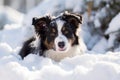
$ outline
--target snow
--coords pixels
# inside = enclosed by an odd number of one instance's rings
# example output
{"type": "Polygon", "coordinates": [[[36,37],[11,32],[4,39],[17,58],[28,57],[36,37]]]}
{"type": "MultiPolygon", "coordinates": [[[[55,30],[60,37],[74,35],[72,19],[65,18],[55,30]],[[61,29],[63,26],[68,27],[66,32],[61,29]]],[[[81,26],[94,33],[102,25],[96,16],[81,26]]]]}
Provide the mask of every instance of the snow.
{"type": "MultiPolygon", "coordinates": [[[[116,35],[119,35],[120,27],[120,21],[119,23],[120,19],[120,13],[118,13],[111,21],[108,28],[105,33],[107,35],[109,35],[108,44],[108,49],[110,49],[114,47],[115,46],[114,42],[115,44],[117,37],[120,38],[116,35]]],[[[118,48],[113,51],[120,51],[120,45],[118,48]]],[[[117,44],[119,45],[118,42],[117,44]]]]}
{"type": "Polygon", "coordinates": [[[5,25],[3,30],[1,31],[0,32],[1,35],[0,38],[1,36],[0,41],[1,43],[5,43],[9,44],[12,48],[17,48],[15,47],[19,46],[20,43],[22,43],[25,33],[23,27],[20,27],[23,25],[17,24],[8,24],[6,25],[5,25]]]}
{"type": "Polygon", "coordinates": [[[99,28],[101,25],[100,21],[97,19],[94,21],[94,25],[97,27],[95,28],[99,28]]]}
{"type": "Polygon", "coordinates": [[[0,19],[0,28],[1,28],[6,24],[18,23],[22,23],[23,17],[25,15],[9,7],[5,6],[6,7],[0,6],[0,16],[1,14],[0,19]]]}
{"type": "Polygon", "coordinates": [[[84,11],[85,7],[84,4],[85,6],[84,0],[75,0],[77,1],[69,0],[65,0],[65,8],[68,9],[74,9],[73,12],[78,12],[82,13],[84,11]]]}
{"type": "Polygon", "coordinates": [[[20,60],[12,55],[5,56],[1,58],[0,59],[0,75],[1,75],[0,79],[3,80],[39,80],[52,80],[56,79],[61,80],[81,80],[79,79],[86,80],[119,80],[120,76],[120,53],[113,53],[109,52],[109,53],[102,55],[104,54],[95,55],[97,54],[87,54],[80,56],[76,56],[72,58],[67,58],[63,60],[60,62],[54,62],[53,60],[46,58],[40,57],[36,55],[31,54],[24,59],[25,60],[20,60]],[[9,78],[7,77],[8,75],[9,77],[9,78]]]}
{"type": "Polygon", "coordinates": [[[98,52],[101,53],[105,53],[107,50],[108,44],[107,46],[108,43],[106,39],[104,38],[103,38],[93,47],[92,51],[98,52]]]}
{"type": "MultiPolygon", "coordinates": [[[[33,27],[31,24],[32,17],[35,16],[42,16],[47,13],[51,13],[52,15],[56,15],[64,10],[63,8],[69,9],[73,7],[74,7],[74,12],[80,12],[84,10],[77,8],[79,7],[85,4],[85,3],[81,2],[84,0],[77,0],[77,5],[75,5],[75,1],[73,0],[67,1],[69,0],[53,0],[51,3],[51,0],[44,0],[44,1],[34,8],[29,12],[25,15],[24,19],[21,18],[23,18],[23,14],[21,13],[16,17],[17,19],[6,16],[8,19],[9,17],[8,21],[12,20],[11,24],[5,22],[4,28],[0,31],[0,80],[119,80],[120,78],[120,46],[116,52],[109,52],[111,51],[106,52],[107,48],[109,47],[113,47],[113,43],[116,38],[116,33],[112,34],[108,34],[119,29],[120,29],[120,25],[118,21],[120,21],[120,13],[114,18],[112,20],[109,25],[109,29],[105,33],[110,35],[110,39],[108,41],[104,38],[98,35],[92,35],[90,34],[91,28],[90,30],[91,26],[86,22],[90,21],[88,19],[87,13],[83,14],[83,18],[82,32],[84,34],[79,34],[84,38],[85,42],[91,49],[91,51],[86,51],[83,55],[79,56],[75,56],[71,58],[68,57],[64,59],[59,62],[55,62],[55,61],[49,58],[41,57],[37,55],[33,54],[26,56],[24,60],[21,60],[20,56],[18,54],[23,42],[29,37],[33,35],[34,32],[33,27]],[[59,9],[54,7],[59,6],[59,9]],[[19,18],[21,19],[19,21],[18,17],[19,18]],[[48,5],[49,3],[49,6],[45,6],[48,5]],[[98,41],[98,43],[95,42],[98,41]],[[66,3],[69,2],[71,3],[66,3]]],[[[97,14],[95,18],[96,21],[93,23],[96,25],[97,29],[100,25],[99,21],[97,20],[101,14],[97,14]]],[[[5,14],[14,13],[15,10],[9,10],[11,11],[5,13],[5,14]]],[[[100,4],[98,2],[95,6],[100,4]]],[[[0,21],[1,19],[1,15],[3,14],[0,14],[0,21]]],[[[103,14],[104,17],[107,14],[103,14]]],[[[94,20],[94,17],[91,18],[94,20]]]]}
{"type": "Polygon", "coordinates": [[[24,20],[24,23],[28,26],[30,26],[31,22],[33,17],[42,16],[46,15],[46,14],[50,13],[51,15],[58,11],[59,12],[60,10],[61,12],[64,7],[63,4],[64,4],[64,0],[51,0],[53,1],[49,0],[44,0],[46,1],[41,2],[39,5],[32,9],[28,12],[25,18],[27,20],[24,20]],[[45,6],[45,5],[49,5],[50,6],[45,6]]]}
{"type": "Polygon", "coordinates": [[[119,31],[120,29],[120,21],[119,23],[120,19],[120,13],[117,13],[119,14],[115,16],[110,23],[108,28],[106,32],[104,33],[107,34],[108,34],[112,32],[119,31]]]}
{"type": "Polygon", "coordinates": [[[0,51],[1,55],[0,53],[0,58],[6,55],[9,55],[11,53],[12,49],[7,43],[0,43],[0,51]]]}

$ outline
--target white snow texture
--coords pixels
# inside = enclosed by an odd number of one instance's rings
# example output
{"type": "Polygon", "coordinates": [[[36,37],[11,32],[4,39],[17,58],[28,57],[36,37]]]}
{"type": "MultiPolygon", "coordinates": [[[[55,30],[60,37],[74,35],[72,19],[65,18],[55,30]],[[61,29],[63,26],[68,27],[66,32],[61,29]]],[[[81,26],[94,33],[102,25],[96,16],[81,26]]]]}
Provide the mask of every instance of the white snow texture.
{"type": "MultiPolygon", "coordinates": [[[[9,21],[14,21],[14,23],[12,24],[5,24],[4,29],[0,30],[0,80],[120,80],[120,52],[105,52],[106,47],[107,45],[107,41],[103,38],[98,42],[96,46],[92,49],[94,51],[88,51],[83,54],[84,55],[78,56],[80,55],[70,58],[68,57],[64,59],[59,62],[56,62],[48,58],[41,57],[37,55],[33,54],[28,55],[24,60],[21,60],[20,56],[18,54],[24,40],[32,35],[33,35],[33,26],[31,26],[31,21],[33,16],[42,16],[45,14],[50,13],[52,14],[64,8],[74,8],[74,12],[79,12],[84,8],[78,9],[78,8],[82,6],[83,0],[76,0],[77,4],[77,6],[74,0],[69,0],[44,0],[43,2],[26,14],[24,19],[22,20],[22,19],[24,15],[21,12],[18,16],[18,14],[15,15],[19,18],[19,16],[22,21],[21,21],[17,19],[10,18],[6,23],[9,21]],[[56,8],[59,4],[60,8],[58,9],[56,8]],[[66,4],[65,5],[67,6],[60,6],[62,5],[66,4]],[[106,54],[102,54],[100,53],[105,53],[106,54]],[[50,6],[45,6],[48,5],[50,6]]],[[[107,34],[113,31],[120,29],[120,22],[119,24],[120,18],[120,12],[111,22],[109,26],[109,28],[106,33],[107,34]]],[[[90,39],[93,36],[84,34],[83,37],[87,37],[90,39]]],[[[94,23],[98,26],[99,26],[99,20],[94,23]]],[[[10,10],[8,14],[12,12],[10,10]]],[[[10,15],[5,16],[8,17],[12,15],[10,15]]],[[[0,19],[1,17],[3,15],[0,15],[0,19]]],[[[91,42],[95,42],[93,41],[91,39],[91,42]]],[[[90,41],[90,40],[88,40],[85,42],[90,41]]],[[[112,45],[112,41],[110,44],[112,45]]],[[[90,34],[87,32],[86,32],[86,33],[90,34]]]]}

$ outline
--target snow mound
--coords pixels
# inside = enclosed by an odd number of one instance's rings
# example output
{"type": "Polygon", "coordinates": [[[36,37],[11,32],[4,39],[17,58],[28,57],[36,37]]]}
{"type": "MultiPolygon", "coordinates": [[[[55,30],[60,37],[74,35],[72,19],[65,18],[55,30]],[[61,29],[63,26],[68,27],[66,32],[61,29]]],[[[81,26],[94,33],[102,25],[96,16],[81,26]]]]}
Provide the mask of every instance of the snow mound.
{"type": "Polygon", "coordinates": [[[24,27],[20,24],[8,24],[6,25],[5,25],[3,30],[0,31],[0,42],[3,43],[9,44],[12,48],[15,48],[21,45],[23,40],[24,40],[24,37],[26,32],[26,28],[24,27]]]}
{"type": "Polygon", "coordinates": [[[12,50],[10,46],[6,43],[0,43],[0,58],[4,56],[4,55],[8,55],[12,52],[12,50]],[[8,54],[8,53],[9,53],[9,54],[8,54]]]}
{"type": "Polygon", "coordinates": [[[31,54],[28,56],[23,60],[21,60],[13,55],[3,56],[5,57],[0,58],[0,75],[2,75],[0,78],[0,80],[119,80],[120,78],[120,53],[112,53],[110,52],[104,55],[100,54],[97,55],[95,54],[85,54],[81,56],[76,56],[72,58],[67,58],[63,60],[60,62],[55,62],[48,58],[39,57],[39,56],[31,54]],[[7,77],[8,75],[9,77],[9,78],[7,77]]]}
{"type": "Polygon", "coordinates": [[[1,28],[6,24],[18,23],[22,23],[23,17],[25,15],[9,7],[5,6],[6,7],[0,6],[0,28],[1,28]]]}

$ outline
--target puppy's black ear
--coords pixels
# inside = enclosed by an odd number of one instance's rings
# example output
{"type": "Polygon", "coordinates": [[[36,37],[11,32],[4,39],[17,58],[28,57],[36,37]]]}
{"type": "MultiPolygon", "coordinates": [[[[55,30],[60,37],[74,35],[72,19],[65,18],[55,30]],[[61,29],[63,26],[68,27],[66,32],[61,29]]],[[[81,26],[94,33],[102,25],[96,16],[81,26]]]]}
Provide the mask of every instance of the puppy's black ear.
{"type": "Polygon", "coordinates": [[[37,23],[38,18],[36,17],[35,16],[32,20],[32,25],[35,25],[36,21],[37,23]]]}
{"type": "Polygon", "coordinates": [[[46,31],[49,26],[50,20],[51,22],[51,17],[50,16],[47,16],[38,18],[34,17],[32,21],[32,25],[34,25],[36,33],[40,33],[41,34],[46,31]]]}
{"type": "Polygon", "coordinates": [[[70,23],[71,24],[77,27],[79,27],[79,24],[82,24],[82,16],[79,14],[72,13],[66,12],[64,12],[63,15],[63,19],[70,23]]]}

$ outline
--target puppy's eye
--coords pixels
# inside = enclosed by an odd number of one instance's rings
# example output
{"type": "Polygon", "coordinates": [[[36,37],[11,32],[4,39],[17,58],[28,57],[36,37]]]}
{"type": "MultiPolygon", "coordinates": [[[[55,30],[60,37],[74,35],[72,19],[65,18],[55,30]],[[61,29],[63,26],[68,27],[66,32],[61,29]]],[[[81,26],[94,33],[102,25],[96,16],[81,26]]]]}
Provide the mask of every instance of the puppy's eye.
{"type": "Polygon", "coordinates": [[[62,30],[65,31],[65,27],[63,27],[62,30]]]}
{"type": "Polygon", "coordinates": [[[71,25],[72,24],[68,23],[65,25],[65,26],[69,28],[71,28],[70,24],[71,25]]]}
{"type": "Polygon", "coordinates": [[[52,36],[52,37],[56,35],[53,33],[51,33],[50,36],[52,36]]]}
{"type": "Polygon", "coordinates": [[[56,31],[53,27],[52,32],[54,32],[55,34],[56,31]]]}
{"type": "Polygon", "coordinates": [[[70,32],[66,31],[63,33],[67,34],[70,32]]]}

